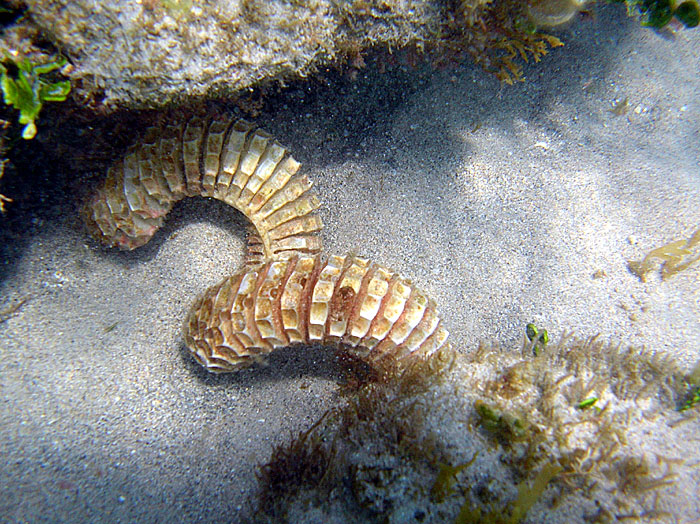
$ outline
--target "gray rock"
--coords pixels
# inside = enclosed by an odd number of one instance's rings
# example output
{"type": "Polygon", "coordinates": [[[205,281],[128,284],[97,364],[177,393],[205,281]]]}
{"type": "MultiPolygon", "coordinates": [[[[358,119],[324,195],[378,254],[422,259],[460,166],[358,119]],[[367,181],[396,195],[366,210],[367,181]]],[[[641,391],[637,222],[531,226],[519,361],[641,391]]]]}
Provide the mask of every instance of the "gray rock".
{"type": "Polygon", "coordinates": [[[268,81],[304,76],[339,57],[351,57],[371,45],[380,44],[396,47],[423,40],[436,33],[442,7],[437,0],[377,0],[352,2],[329,0],[292,1],[286,0],[220,0],[209,2],[194,0],[111,0],[100,2],[89,0],[29,0],[28,17],[75,66],[71,74],[75,86],[89,95],[100,95],[107,106],[150,107],[194,97],[225,96],[268,81]]]}

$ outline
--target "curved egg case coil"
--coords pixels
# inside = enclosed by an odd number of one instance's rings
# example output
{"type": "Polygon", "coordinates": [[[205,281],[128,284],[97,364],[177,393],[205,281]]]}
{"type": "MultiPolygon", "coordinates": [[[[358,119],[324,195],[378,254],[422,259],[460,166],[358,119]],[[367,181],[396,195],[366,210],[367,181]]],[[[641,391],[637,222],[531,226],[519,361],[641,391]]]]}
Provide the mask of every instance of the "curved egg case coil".
{"type": "Polygon", "coordinates": [[[448,334],[441,323],[434,303],[404,278],[365,259],[352,256],[332,256],[326,260],[316,256],[295,256],[288,259],[271,261],[261,266],[246,268],[206,291],[193,307],[185,326],[185,341],[195,359],[212,372],[234,371],[249,366],[274,349],[291,345],[315,343],[345,347],[374,367],[390,369],[414,357],[427,358],[443,346],[448,334]]]}
{"type": "Polygon", "coordinates": [[[248,122],[227,115],[213,118],[195,117],[184,123],[149,129],[141,143],[134,147],[109,169],[104,183],[91,198],[85,212],[87,225],[92,234],[104,244],[130,250],[147,243],[159,228],[175,203],[185,197],[197,196],[210,197],[223,201],[241,211],[251,222],[256,234],[250,238],[248,263],[260,263],[271,258],[285,258],[297,254],[315,254],[321,251],[321,219],[313,213],[319,207],[319,201],[307,176],[297,174],[300,164],[274,139],[248,122]]]}
{"type": "Polygon", "coordinates": [[[363,258],[351,256],[320,258],[322,220],[314,213],[320,203],[307,176],[297,174],[300,166],[271,136],[247,122],[226,115],[212,118],[194,117],[186,122],[149,129],[143,140],[108,170],[106,180],[88,203],[85,215],[91,233],[105,244],[130,250],[149,242],[176,201],[193,195],[220,199],[240,211],[250,220],[246,264],[239,272],[206,291],[192,309],[185,326],[185,340],[193,356],[211,372],[233,371],[249,366],[276,348],[297,344],[317,343],[344,347],[376,368],[400,369],[402,364],[432,355],[444,345],[447,337],[434,304],[406,279],[363,258]]]}

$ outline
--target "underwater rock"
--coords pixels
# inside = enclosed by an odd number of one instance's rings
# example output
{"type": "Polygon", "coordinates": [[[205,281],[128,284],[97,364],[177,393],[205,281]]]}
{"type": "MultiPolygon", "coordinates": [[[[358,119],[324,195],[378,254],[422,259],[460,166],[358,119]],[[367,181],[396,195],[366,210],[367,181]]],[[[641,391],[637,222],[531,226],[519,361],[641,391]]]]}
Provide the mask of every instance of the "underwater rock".
{"type": "Polygon", "coordinates": [[[289,2],[278,0],[242,0],[231,2],[195,2],[191,0],[143,0],[136,2],[113,0],[96,5],[86,0],[48,2],[30,1],[23,24],[39,28],[45,39],[67,56],[74,68],[70,75],[77,94],[107,110],[120,106],[132,108],[153,107],[200,98],[231,98],[252,88],[311,75],[325,66],[348,64],[353,70],[364,66],[363,52],[373,48],[384,48],[388,54],[406,47],[407,61],[414,65],[420,56],[435,66],[449,62],[459,62],[469,54],[482,68],[509,83],[523,79],[520,61],[539,60],[550,48],[562,45],[555,36],[535,32],[528,18],[538,27],[554,27],[572,18],[586,2],[582,0],[533,0],[529,3],[474,0],[443,2],[435,0],[377,0],[289,2]]]}
{"type": "Polygon", "coordinates": [[[439,1],[407,0],[364,1],[360,2],[252,0],[201,2],[190,0],[111,0],[97,3],[87,0],[60,0],[49,2],[29,0],[27,16],[75,66],[72,76],[77,88],[100,99],[109,106],[118,105],[130,107],[159,106],[172,101],[207,95],[230,95],[267,80],[306,76],[319,66],[345,54],[350,49],[364,49],[376,44],[400,47],[414,41],[426,39],[437,27],[443,7],[439,1]]]}

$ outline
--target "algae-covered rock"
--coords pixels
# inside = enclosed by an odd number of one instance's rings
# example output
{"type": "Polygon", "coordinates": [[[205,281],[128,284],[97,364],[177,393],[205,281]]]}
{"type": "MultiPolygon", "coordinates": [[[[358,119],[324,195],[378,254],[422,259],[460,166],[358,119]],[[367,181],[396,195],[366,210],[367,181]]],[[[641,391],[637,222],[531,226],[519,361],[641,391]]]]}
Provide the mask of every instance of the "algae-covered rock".
{"type": "Polygon", "coordinates": [[[298,1],[290,0],[108,0],[101,2],[90,0],[29,0],[27,11],[30,19],[75,66],[72,77],[77,83],[76,87],[94,96],[102,96],[106,105],[152,106],[195,96],[235,93],[265,80],[307,75],[321,65],[352,51],[379,44],[395,47],[422,40],[435,32],[444,3],[434,0],[391,0],[345,1],[321,0],[298,1]]]}
{"type": "MultiPolygon", "coordinates": [[[[556,36],[540,33],[537,29],[559,25],[573,17],[584,4],[584,0],[566,3],[532,0],[533,4],[512,0],[305,0],[247,0],[206,2],[202,0],[111,0],[101,3],[84,0],[27,0],[26,15],[17,22],[25,31],[5,27],[5,34],[41,31],[41,40],[63,52],[74,67],[71,76],[75,93],[88,101],[87,105],[104,104],[104,108],[123,107],[154,107],[201,97],[216,98],[227,97],[264,84],[307,76],[326,66],[346,63],[354,70],[364,66],[363,52],[380,47],[388,54],[408,46],[406,61],[414,65],[419,55],[435,66],[458,62],[469,56],[486,71],[509,84],[524,80],[523,63],[537,61],[552,48],[563,44],[556,36]]],[[[25,56],[34,43],[24,36],[19,47],[0,40],[0,47],[10,48],[11,53],[25,56]]]]}
{"type": "MultiPolygon", "coordinates": [[[[355,70],[364,66],[363,53],[376,46],[392,52],[406,46],[423,54],[429,63],[440,66],[469,56],[484,69],[508,84],[524,80],[523,63],[540,61],[549,49],[563,45],[559,38],[541,31],[572,22],[588,2],[584,0],[290,0],[113,0],[98,2],[91,0],[26,0],[26,6],[15,0],[14,9],[27,15],[5,28],[0,43],[1,49],[23,58],[52,46],[65,55],[74,67],[70,75],[74,91],[91,106],[103,104],[105,109],[121,106],[132,108],[152,107],[204,97],[215,98],[227,97],[272,81],[277,82],[307,76],[326,66],[346,62],[355,70]]],[[[700,19],[697,0],[688,0],[678,5],[671,1],[610,0],[627,4],[629,13],[641,15],[642,26],[662,27],[675,15],[686,27],[695,27],[700,19]]],[[[415,64],[415,53],[407,59],[415,64]]]]}

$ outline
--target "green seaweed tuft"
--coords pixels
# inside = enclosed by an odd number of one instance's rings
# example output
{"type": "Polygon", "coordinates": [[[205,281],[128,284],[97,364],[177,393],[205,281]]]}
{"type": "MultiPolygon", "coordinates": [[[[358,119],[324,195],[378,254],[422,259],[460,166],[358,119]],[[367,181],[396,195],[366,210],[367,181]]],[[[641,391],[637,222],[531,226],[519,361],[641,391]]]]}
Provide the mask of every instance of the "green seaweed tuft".
{"type": "Polygon", "coordinates": [[[538,356],[540,352],[545,349],[549,341],[549,337],[548,333],[546,329],[539,330],[533,323],[526,324],[526,334],[528,338],[532,344],[532,350],[534,355],[538,356]]]}
{"type": "Polygon", "coordinates": [[[475,408],[478,415],[480,424],[496,438],[500,443],[505,444],[521,441],[527,438],[529,434],[527,424],[523,419],[512,414],[501,410],[478,399],[475,403],[475,408]]]}
{"type": "Polygon", "coordinates": [[[628,2],[628,6],[632,3],[637,9],[640,15],[641,25],[645,27],[661,28],[668,24],[671,20],[673,16],[673,9],[672,0],[635,0],[632,2],[628,2]]]}
{"type": "Polygon", "coordinates": [[[691,389],[687,396],[686,400],[683,402],[679,408],[679,411],[685,411],[692,408],[700,403],[700,385],[691,389]]]}
{"type": "Polygon", "coordinates": [[[580,402],[576,405],[577,408],[582,410],[587,409],[591,407],[594,407],[595,403],[598,401],[598,397],[593,396],[585,399],[580,402]]]}
{"type": "Polygon", "coordinates": [[[680,404],[678,407],[678,411],[686,411],[699,405],[700,405],[700,361],[694,367],[692,371],[687,375],[686,380],[688,384],[688,391],[682,399],[680,404]]]}
{"type": "Polygon", "coordinates": [[[21,136],[25,139],[32,139],[36,134],[36,126],[35,122],[45,102],[60,102],[66,99],[71,89],[70,81],[66,80],[51,82],[41,76],[62,68],[66,63],[66,59],[62,58],[45,64],[33,64],[28,58],[16,62],[9,54],[5,54],[5,63],[0,64],[0,85],[5,103],[20,111],[19,123],[25,125],[21,136]],[[11,74],[11,69],[16,69],[16,75],[11,74]]]}

